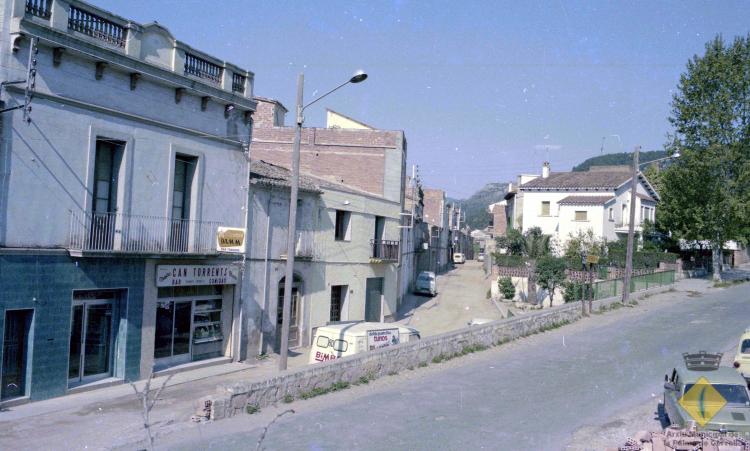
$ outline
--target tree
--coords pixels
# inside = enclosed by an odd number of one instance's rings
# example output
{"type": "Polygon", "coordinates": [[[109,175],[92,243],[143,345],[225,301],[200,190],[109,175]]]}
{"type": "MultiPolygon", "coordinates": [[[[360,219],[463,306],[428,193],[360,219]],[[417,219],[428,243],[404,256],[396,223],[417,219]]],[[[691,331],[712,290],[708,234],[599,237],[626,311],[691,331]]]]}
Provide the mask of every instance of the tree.
{"type": "Polygon", "coordinates": [[[582,255],[593,255],[601,257],[605,255],[607,247],[607,242],[597,237],[593,232],[594,231],[590,229],[585,232],[579,230],[577,234],[570,233],[567,241],[563,250],[563,255],[570,267],[580,269],[583,265],[582,255]]]}
{"type": "Polygon", "coordinates": [[[508,229],[505,236],[496,237],[496,245],[498,249],[505,249],[507,254],[514,255],[523,255],[525,238],[518,229],[508,229]]]}
{"type": "Polygon", "coordinates": [[[543,256],[537,260],[535,269],[536,279],[541,287],[549,292],[550,300],[550,307],[552,303],[555,289],[565,281],[566,277],[565,271],[566,267],[566,263],[565,258],[561,258],[552,256],[543,256]]]}
{"type": "Polygon", "coordinates": [[[670,145],[682,155],[663,172],[660,180],[662,200],[658,216],[675,236],[686,240],[709,241],[713,252],[714,280],[721,280],[721,254],[724,243],[730,240],[746,242],[750,234],[750,36],[736,38],[731,45],[726,45],[721,37],[717,37],[707,44],[704,56],[695,56],[688,62],[686,72],[681,75],[677,91],[672,100],[672,112],[669,119],[676,132],[670,145]]]}
{"type": "Polygon", "coordinates": [[[532,227],[526,231],[523,236],[523,253],[528,259],[529,272],[528,281],[528,303],[537,304],[536,289],[536,260],[550,254],[550,244],[551,236],[543,234],[541,228],[537,227],[532,227]]]}

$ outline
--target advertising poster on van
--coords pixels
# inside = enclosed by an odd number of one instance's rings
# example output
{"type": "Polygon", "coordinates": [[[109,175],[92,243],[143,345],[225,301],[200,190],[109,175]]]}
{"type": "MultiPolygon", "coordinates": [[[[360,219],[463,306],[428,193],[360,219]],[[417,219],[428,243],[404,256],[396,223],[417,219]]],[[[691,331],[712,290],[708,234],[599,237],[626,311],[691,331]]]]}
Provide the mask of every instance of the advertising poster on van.
{"type": "Polygon", "coordinates": [[[367,330],[368,336],[367,338],[368,342],[368,349],[372,350],[386,347],[399,344],[399,330],[396,328],[392,329],[367,330]]]}

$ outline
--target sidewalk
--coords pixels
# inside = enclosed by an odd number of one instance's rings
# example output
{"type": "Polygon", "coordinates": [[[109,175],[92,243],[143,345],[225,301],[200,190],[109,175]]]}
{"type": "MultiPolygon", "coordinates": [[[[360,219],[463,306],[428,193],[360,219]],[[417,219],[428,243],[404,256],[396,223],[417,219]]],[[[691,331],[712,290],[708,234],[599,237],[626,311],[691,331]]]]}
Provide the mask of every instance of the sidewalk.
{"type": "MultiPolygon", "coordinates": [[[[28,450],[45,449],[64,449],[68,450],[89,449],[135,448],[144,437],[140,403],[129,384],[115,386],[12,407],[0,413],[0,449],[28,450]]],[[[189,420],[196,410],[198,398],[215,393],[219,385],[242,381],[263,380],[278,374],[276,355],[263,360],[244,363],[231,363],[197,369],[174,374],[150,416],[157,435],[178,433],[196,425],[189,420]]],[[[429,307],[429,301],[418,308],[412,321],[418,321],[426,331],[437,331],[439,327],[446,327],[451,315],[463,315],[467,318],[477,314],[477,309],[465,310],[465,304],[477,287],[469,287],[466,283],[475,283],[472,268],[466,267],[467,273],[472,275],[463,282],[445,281],[444,291],[439,303],[433,302],[441,308],[429,307]]],[[[711,285],[707,280],[685,279],[678,282],[674,288],[683,292],[706,292],[711,285]]],[[[307,364],[307,354],[305,350],[298,353],[290,353],[289,368],[294,369],[307,364]]],[[[465,325],[463,316],[454,316],[452,324],[465,325]]],[[[152,386],[159,387],[165,377],[161,376],[152,380],[152,386]]],[[[491,302],[482,297],[477,300],[482,301],[499,316],[491,302]]],[[[141,389],[146,383],[140,380],[136,385],[141,389]]],[[[483,272],[477,271],[483,278],[483,272]]]]}

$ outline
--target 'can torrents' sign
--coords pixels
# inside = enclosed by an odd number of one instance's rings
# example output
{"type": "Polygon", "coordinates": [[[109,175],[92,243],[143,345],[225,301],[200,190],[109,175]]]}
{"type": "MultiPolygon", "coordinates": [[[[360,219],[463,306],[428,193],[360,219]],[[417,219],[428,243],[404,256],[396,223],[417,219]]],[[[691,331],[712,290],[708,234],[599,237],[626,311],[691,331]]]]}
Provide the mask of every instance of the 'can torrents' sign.
{"type": "Polygon", "coordinates": [[[183,286],[200,285],[233,285],[237,283],[238,279],[238,267],[233,265],[159,265],[157,268],[157,279],[156,283],[157,287],[183,286]]]}

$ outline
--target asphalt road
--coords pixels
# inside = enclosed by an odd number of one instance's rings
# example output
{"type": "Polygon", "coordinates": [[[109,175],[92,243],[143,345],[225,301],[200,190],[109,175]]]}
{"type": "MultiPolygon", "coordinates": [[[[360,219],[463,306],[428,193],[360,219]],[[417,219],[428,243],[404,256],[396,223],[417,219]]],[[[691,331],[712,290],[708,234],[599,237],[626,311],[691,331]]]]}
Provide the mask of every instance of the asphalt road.
{"type": "MultiPolygon", "coordinates": [[[[577,430],[604,424],[653,398],[654,410],[661,395],[664,374],[687,350],[730,351],[741,333],[750,323],[750,288],[746,284],[720,290],[713,289],[701,296],[680,291],[645,300],[634,308],[625,308],[467,357],[413,371],[331,395],[272,408],[251,416],[244,415],[161,438],[161,447],[173,449],[254,449],[263,427],[279,412],[290,407],[298,412],[281,417],[270,429],[263,443],[265,449],[293,450],[480,449],[534,450],[565,449],[577,430]]],[[[575,449],[586,449],[579,438],[575,449]]]]}

